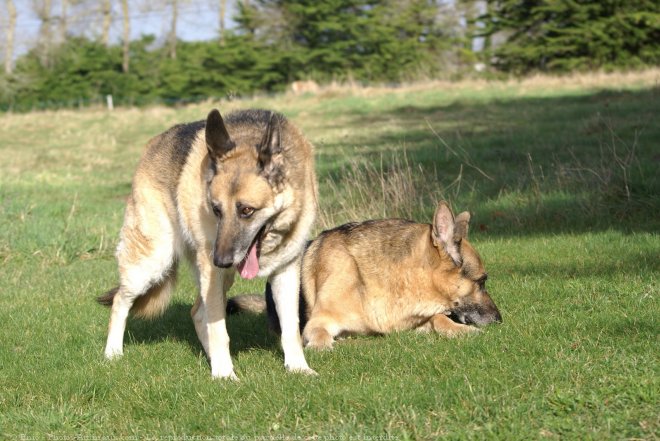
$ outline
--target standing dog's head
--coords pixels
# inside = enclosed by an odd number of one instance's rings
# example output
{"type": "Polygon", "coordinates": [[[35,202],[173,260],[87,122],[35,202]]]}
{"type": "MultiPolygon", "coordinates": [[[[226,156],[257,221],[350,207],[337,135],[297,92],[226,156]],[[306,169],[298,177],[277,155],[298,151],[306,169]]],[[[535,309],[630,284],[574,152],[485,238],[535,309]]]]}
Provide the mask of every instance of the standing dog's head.
{"type": "Polygon", "coordinates": [[[487,274],[479,255],[467,240],[470,216],[469,212],[462,212],[455,218],[446,202],[442,201],[438,205],[434,217],[432,232],[432,242],[443,259],[450,259],[453,265],[449,271],[452,275],[448,283],[446,272],[437,274],[436,287],[450,298],[451,304],[449,308],[450,317],[464,324],[470,324],[480,326],[502,321],[501,315],[486,289],[487,274]]]}
{"type": "Polygon", "coordinates": [[[257,124],[243,124],[234,136],[230,136],[219,111],[214,109],[209,114],[206,121],[205,136],[208,149],[209,161],[207,173],[207,186],[208,210],[214,214],[217,220],[217,233],[213,253],[213,261],[216,266],[224,268],[235,266],[243,278],[251,279],[257,276],[259,269],[260,246],[272,219],[278,212],[276,197],[283,180],[282,159],[282,117],[274,113],[261,113],[268,119],[265,128],[257,124]]]}

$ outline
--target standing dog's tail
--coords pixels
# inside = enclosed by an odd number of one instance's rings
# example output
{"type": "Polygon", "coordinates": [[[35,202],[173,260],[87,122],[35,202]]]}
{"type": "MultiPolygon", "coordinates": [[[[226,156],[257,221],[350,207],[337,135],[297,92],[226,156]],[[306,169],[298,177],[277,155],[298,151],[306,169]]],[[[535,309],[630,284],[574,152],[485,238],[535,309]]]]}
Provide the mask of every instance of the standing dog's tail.
{"type": "Polygon", "coordinates": [[[256,314],[260,314],[265,312],[267,307],[265,298],[263,295],[255,294],[246,294],[237,296],[228,299],[227,304],[227,315],[244,312],[248,312],[256,314]]]}
{"type": "Polygon", "coordinates": [[[120,287],[116,287],[112,289],[103,294],[96,299],[98,303],[104,306],[111,307],[113,303],[114,298],[120,287]]]}
{"type": "MultiPolygon", "coordinates": [[[[135,317],[142,319],[153,319],[162,315],[169,304],[176,280],[175,273],[171,273],[158,283],[153,285],[143,294],[136,298],[129,312],[135,317]]],[[[116,287],[96,298],[98,303],[105,306],[112,307],[115,296],[120,292],[121,287],[116,287]]]]}

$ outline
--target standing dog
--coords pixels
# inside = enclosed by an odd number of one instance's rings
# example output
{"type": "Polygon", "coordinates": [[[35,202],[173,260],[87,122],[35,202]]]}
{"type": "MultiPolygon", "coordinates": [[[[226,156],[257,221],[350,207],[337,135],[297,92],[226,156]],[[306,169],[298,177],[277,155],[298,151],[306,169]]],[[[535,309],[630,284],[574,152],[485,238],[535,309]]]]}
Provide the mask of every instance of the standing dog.
{"type": "Polygon", "coordinates": [[[167,305],[174,286],[178,262],[185,256],[191,261],[197,278],[199,294],[191,312],[197,334],[210,361],[212,377],[235,378],[225,320],[226,294],[232,284],[236,272],[246,279],[267,275],[282,330],[281,339],[287,370],[313,373],[304,357],[298,322],[298,296],[300,280],[300,260],[308,234],[316,217],[316,180],[314,170],[312,146],[295,126],[279,114],[261,110],[237,111],[223,118],[217,110],[212,110],[205,121],[179,125],[150,140],[135,174],[116,254],[120,276],[120,285],[99,298],[100,303],[112,306],[105,356],[109,358],[122,355],[125,326],[129,312],[136,316],[150,318],[161,314],[167,305]]]}
{"type": "MultiPolygon", "coordinates": [[[[501,316],[485,287],[487,275],[479,255],[467,240],[470,213],[464,212],[455,217],[445,202],[439,202],[431,225],[395,219],[350,223],[322,233],[310,244],[303,257],[301,303],[301,320],[305,321],[303,339],[307,346],[320,349],[332,347],[335,337],[345,334],[380,334],[409,329],[431,330],[449,336],[477,331],[477,327],[501,320],[501,316]]],[[[268,305],[269,316],[274,317],[277,312],[267,298],[265,302],[254,296],[239,296],[229,300],[228,311],[244,310],[261,311],[268,305]]],[[[267,297],[271,294],[267,286],[267,297]]]]}

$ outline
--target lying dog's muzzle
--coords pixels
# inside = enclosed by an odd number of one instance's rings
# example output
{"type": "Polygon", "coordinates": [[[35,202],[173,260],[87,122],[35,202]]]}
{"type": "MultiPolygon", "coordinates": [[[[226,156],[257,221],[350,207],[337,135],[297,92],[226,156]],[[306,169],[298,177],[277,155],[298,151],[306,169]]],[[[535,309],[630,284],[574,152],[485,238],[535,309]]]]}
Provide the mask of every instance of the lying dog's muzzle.
{"type": "Polygon", "coordinates": [[[496,308],[492,309],[488,309],[484,308],[479,305],[467,305],[451,311],[449,318],[458,323],[477,326],[485,326],[492,323],[502,323],[502,317],[500,313],[496,308]]]}

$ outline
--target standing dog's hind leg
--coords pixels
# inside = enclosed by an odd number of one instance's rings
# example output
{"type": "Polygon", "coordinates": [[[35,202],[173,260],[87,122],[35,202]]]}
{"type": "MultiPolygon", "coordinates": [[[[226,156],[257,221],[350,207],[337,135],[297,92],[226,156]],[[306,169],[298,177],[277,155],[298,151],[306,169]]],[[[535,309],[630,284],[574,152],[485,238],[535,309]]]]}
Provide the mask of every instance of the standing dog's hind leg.
{"type": "Polygon", "coordinates": [[[126,323],[129,312],[133,302],[125,297],[120,286],[114,295],[108,331],[108,335],[105,350],[105,358],[112,359],[123,355],[123,341],[126,323]]]}
{"type": "Polygon", "coordinates": [[[106,358],[111,359],[123,355],[123,343],[126,324],[129,312],[140,318],[152,318],[161,314],[169,303],[169,299],[175,283],[176,264],[174,262],[169,268],[162,270],[160,275],[154,277],[158,281],[143,280],[144,287],[137,289],[138,295],[134,294],[123,283],[113,292],[108,293],[106,297],[112,296],[112,306],[105,353],[106,358]]]}
{"type": "Polygon", "coordinates": [[[114,294],[110,292],[106,297],[113,297],[111,314],[105,352],[106,358],[111,359],[123,354],[123,342],[127,318],[132,309],[138,316],[151,317],[159,315],[166,307],[175,282],[177,264],[175,232],[167,216],[159,212],[160,206],[150,207],[151,218],[138,222],[135,215],[136,209],[131,199],[127,207],[124,226],[122,227],[121,240],[117,250],[117,259],[120,271],[120,285],[114,294]]]}

